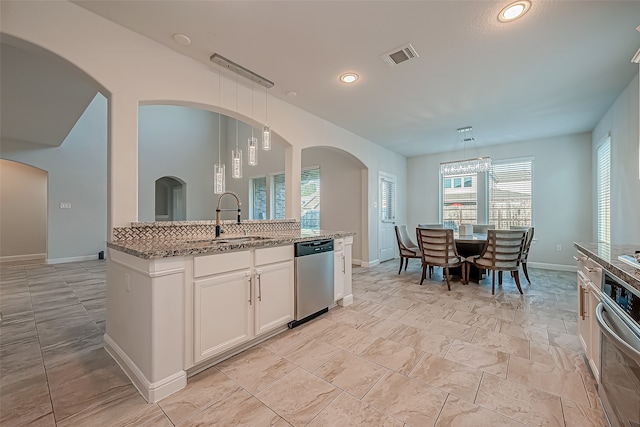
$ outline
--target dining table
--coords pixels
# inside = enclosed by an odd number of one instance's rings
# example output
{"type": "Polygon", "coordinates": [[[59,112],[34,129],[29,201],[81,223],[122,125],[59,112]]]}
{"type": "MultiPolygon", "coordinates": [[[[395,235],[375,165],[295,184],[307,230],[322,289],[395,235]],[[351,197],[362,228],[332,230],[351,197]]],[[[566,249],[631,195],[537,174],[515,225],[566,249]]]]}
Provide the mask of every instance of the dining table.
{"type": "MultiPolygon", "coordinates": [[[[487,233],[460,234],[458,230],[454,230],[454,239],[457,251],[460,256],[465,258],[477,255],[480,255],[487,241],[487,233]]],[[[477,283],[482,277],[484,270],[481,270],[474,266],[471,266],[469,277],[468,279],[477,283]]],[[[451,274],[457,276],[462,276],[461,267],[451,269],[451,274]]]]}
{"type": "MultiPolygon", "coordinates": [[[[477,255],[480,255],[487,241],[487,233],[476,233],[464,235],[454,231],[454,239],[457,251],[459,255],[465,258],[477,255]]],[[[484,270],[481,270],[472,265],[469,271],[469,280],[477,283],[482,277],[484,270]]]]}

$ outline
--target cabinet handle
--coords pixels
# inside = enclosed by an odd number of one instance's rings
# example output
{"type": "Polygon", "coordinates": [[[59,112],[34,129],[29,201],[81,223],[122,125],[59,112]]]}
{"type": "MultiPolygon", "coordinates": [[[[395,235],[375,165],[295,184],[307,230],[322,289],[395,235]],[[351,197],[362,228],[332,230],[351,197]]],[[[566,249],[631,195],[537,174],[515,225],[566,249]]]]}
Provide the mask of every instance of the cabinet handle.
{"type": "Polygon", "coordinates": [[[260,274],[257,274],[256,279],[257,279],[258,289],[258,300],[261,301],[262,301],[261,296],[261,283],[260,274]]]}
{"type": "Polygon", "coordinates": [[[345,257],[343,254],[342,258],[342,262],[343,266],[342,270],[343,274],[346,274],[346,264],[345,257]]]}
{"type": "Polygon", "coordinates": [[[584,321],[584,303],[583,298],[584,292],[583,294],[582,286],[580,286],[579,291],[579,310],[580,316],[584,321]]]}
{"type": "Polygon", "coordinates": [[[249,289],[249,304],[252,305],[252,277],[250,276],[248,277],[249,289]]]}
{"type": "Polygon", "coordinates": [[[578,262],[584,261],[588,258],[585,256],[579,257],[573,256],[574,260],[578,262]]]}

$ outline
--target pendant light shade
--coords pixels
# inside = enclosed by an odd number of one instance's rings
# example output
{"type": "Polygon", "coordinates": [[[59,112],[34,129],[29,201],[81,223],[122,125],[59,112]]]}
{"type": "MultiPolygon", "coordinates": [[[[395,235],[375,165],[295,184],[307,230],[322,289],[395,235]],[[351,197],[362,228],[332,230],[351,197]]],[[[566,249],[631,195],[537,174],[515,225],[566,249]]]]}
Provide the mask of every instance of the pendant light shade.
{"type": "Polygon", "coordinates": [[[265,124],[263,129],[262,140],[262,149],[268,152],[271,148],[271,134],[270,127],[266,124],[265,124]]]}
{"type": "Polygon", "coordinates": [[[268,125],[268,105],[267,101],[268,99],[267,88],[265,85],[265,124],[263,128],[262,141],[262,149],[268,152],[271,148],[271,133],[270,128],[268,125]]]}
{"type": "Polygon", "coordinates": [[[236,148],[236,149],[232,150],[232,177],[235,178],[242,178],[242,150],[236,148]]]}
{"type": "Polygon", "coordinates": [[[252,166],[254,166],[258,164],[258,139],[252,136],[248,139],[248,164],[252,166]]]}
{"type": "Polygon", "coordinates": [[[225,192],[225,165],[221,163],[214,165],[214,194],[221,194],[225,192]]]}

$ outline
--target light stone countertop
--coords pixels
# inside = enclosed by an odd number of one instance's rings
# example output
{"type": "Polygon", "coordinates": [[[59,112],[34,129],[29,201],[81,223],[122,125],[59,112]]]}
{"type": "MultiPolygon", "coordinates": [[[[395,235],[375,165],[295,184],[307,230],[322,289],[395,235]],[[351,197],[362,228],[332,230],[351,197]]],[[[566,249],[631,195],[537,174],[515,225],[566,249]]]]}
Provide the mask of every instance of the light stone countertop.
{"type": "Polygon", "coordinates": [[[634,254],[636,250],[640,250],[640,245],[610,245],[599,243],[581,243],[577,242],[573,244],[579,251],[591,258],[599,264],[606,270],[618,277],[636,289],[640,291],[640,270],[619,260],[617,256],[624,255],[630,255],[634,254]]]}
{"type": "Polygon", "coordinates": [[[355,235],[355,232],[315,230],[303,230],[252,233],[248,235],[238,234],[223,234],[219,237],[212,236],[208,238],[200,237],[196,239],[182,239],[178,238],[170,239],[141,239],[108,241],[106,247],[116,250],[144,259],[154,259],[172,257],[197,255],[239,251],[254,248],[282,246],[305,241],[311,241],[321,239],[335,239],[355,235]]]}

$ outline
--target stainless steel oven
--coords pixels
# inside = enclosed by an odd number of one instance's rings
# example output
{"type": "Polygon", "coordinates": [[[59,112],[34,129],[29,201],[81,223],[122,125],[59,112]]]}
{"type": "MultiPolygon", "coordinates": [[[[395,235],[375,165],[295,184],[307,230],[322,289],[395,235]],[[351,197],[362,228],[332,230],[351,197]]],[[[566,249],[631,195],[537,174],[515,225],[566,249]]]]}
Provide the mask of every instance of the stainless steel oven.
{"type": "Polygon", "coordinates": [[[601,332],[601,358],[600,381],[598,392],[608,419],[612,427],[640,427],[640,292],[609,272],[603,270],[601,301],[596,310],[596,316],[601,332]]]}

